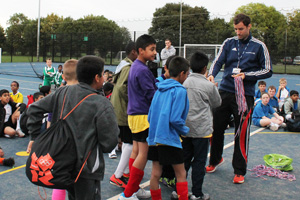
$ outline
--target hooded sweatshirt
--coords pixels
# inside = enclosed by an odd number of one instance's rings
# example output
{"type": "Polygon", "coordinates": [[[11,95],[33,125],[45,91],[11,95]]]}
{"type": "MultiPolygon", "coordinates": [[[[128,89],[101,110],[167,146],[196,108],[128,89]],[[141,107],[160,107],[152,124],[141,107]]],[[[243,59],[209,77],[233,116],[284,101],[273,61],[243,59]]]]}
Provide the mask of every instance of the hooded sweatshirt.
{"type": "Polygon", "coordinates": [[[182,147],[179,135],[186,135],[189,131],[189,127],[185,126],[185,122],[189,109],[189,103],[186,90],[179,82],[173,79],[168,79],[157,84],[158,88],[153,98],[150,108],[148,116],[148,120],[150,125],[149,130],[149,135],[147,141],[149,145],[155,145],[159,144],[166,145],[179,148],[183,148],[182,147]]]}

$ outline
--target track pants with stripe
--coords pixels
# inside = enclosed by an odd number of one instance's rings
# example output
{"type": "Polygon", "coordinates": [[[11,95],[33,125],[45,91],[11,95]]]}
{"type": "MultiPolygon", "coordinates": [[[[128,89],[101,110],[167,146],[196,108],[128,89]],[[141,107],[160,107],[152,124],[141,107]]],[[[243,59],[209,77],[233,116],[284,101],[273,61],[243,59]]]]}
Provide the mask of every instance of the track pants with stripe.
{"type": "Polygon", "coordinates": [[[234,170],[234,174],[242,175],[246,175],[247,161],[247,157],[248,153],[250,132],[251,118],[254,102],[253,96],[245,96],[247,104],[247,112],[243,115],[242,119],[238,112],[238,106],[236,102],[236,98],[234,93],[219,90],[220,95],[222,99],[222,103],[220,107],[216,108],[213,115],[213,126],[214,130],[211,142],[210,161],[209,160],[210,165],[217,165],[222,158],[224,143],[224,134],[230,119],[230,115],[234,115],[235,133],[235,138],[234,151],[233,156],[232,163],[234,170]]]}

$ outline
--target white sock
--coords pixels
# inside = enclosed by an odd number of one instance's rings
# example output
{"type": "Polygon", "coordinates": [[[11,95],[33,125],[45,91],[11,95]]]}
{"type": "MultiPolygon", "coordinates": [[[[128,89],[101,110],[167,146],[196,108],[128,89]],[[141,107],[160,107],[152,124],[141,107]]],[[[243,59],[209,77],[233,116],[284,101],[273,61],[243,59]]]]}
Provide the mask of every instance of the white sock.
{"type": "Polygon", "coordinates": [[[20,126],[20,124],[21,114],[18,120],[17,118],[17,121],[16,130],[21,129],[20,126]]]}
{"type": "Polygon", "coordinates": [[[122,151],[120,160],[116,170],[115,173],[114,172],[116,178],[121,178],[123,174],[124,173],[126,168],[128,168],[129,163],[129,159],[132,151],[133,145],[128,143],[123,143],[122,147],[122,151]]]}

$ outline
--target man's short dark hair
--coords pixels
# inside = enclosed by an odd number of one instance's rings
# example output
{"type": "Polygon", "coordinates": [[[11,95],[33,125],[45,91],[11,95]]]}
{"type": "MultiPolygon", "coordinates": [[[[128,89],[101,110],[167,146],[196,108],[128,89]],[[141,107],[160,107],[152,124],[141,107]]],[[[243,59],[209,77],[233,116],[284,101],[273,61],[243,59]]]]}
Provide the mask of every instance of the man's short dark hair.
{"type": "Polygon", "coordinates": [[[208,65],[209,60],[207,55],[202,52],[198,51],[196,52],[191,56],[190,63],[191,68],[193,72],[197,73],[201,73],[203,68],[208,65]]]}
{"type": "Polygon", "coordinates": [[[233,18],[235,19],[233,20],[235,25],[240,24],[238,23],[243,22],[244,25],[247,26],[251,23],[251,21],[250,17],[242,13],[237,15],[233,18]]]}
{"type": "Polygon", "coordinates": [[[132,50],[136,50],[136,43],[134,42],[130,42],[126,45],[125,49],[127,57],[129,54],[130,54],[132,50]]]}
{"type": "Polygon", "coordinates": [[[44,97],[45,96],[50,93],[51,87],[47,85],[40,87],[39,89],[42,94],[43,92],[44,97]]]}
{"type": "Polygon", "coordinates": [[[89,55],[85,56],[80,59],[79,60],[77,64],[77,70],[76,68],[77,78],[79,82],[82,82],[90,85],[93,83],[94,79],[97,74],[98,74],[101,78],[104,67],[104,60],[101,58],[96,56],[89,55]]]}
{"type": "Polygon", "coordinates": [[[136,49],[139,54],[139,48],[141,48],[145,50],[147,46],[151,45],[152,44],[156,44],[156,43],[155,39],[152,36],[145,34],[141,36],[136,40],[136,49]]]}
{"type": "Polygon", "coordinates": [[[33,97],[34,101],[40,97],[38,96],[43,96],[45,95],[41,92],[35,92],[33,95],[33,97]]]}
{"type": "MultiPolygon", "coordinates": [[[[295,90],[291,90],[290,92],[290,96],[295,95],[293,94],[299,95],[299,92],[295,90]]],[[[2,96],[2,95],[1,94],[1,96],[2,96]]]]}
{"type": "Polygon", "coordinates": [[[4,93],[8,93],[9,95],[9,91],[5,89],[1,89],[3,90],[0,90],[0,96],[1,98],[4,93]]]}
{"type": "Polygon", "coordinates": [[[170,77],[177,77],[182,71],[187,72],[189,69],[189,65],[190,67],[188,60],[185,59],[185,58],[178,56],[174,57],[170,62],[169,69],[168,67],[169,71],[170,77]]]}
{"type": "MultiPolygon", "coordinates": [[[[165,64],[167,69],[169,68],[170,61],[175,57],[177,56],[175,55],[173,55],[169,57],[168,58],[165,64]]],[[[163,65],[163,67],[164,67],[164,66],[163,65]]]]}

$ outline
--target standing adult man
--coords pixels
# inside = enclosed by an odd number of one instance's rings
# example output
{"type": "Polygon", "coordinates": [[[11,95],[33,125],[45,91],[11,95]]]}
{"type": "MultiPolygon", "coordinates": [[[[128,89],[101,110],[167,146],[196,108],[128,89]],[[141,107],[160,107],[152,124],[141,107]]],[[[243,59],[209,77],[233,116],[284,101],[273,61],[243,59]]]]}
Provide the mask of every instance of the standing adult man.
{"type": "MultiPolygon", "coordinates": [[[[170,39],[166,39],[165,42],[165,47],[166,48],[162,49],[161,53],[162,67],[164,67],[166,62],[169,57],[174,55],[176,54],[176,50],[171,44],[171,43],[170,39]]],[[[162,75],[164,72],[164,68],[162,68],[162,75]]]]}
{"type": "Polygon", "coordinates": [[[250,17],[244,14],[237,14],[234,19],[234,28],[237,36],[225,40],[216,58],[212,64],[209,71],[208,78],[209,81],[214,82],[214,79],[224,64],[224,72],[221,83],[219,88],[219,92],[222,99],[222,104],[214,112],[214,116],[213,121],[214,129],[211,146],[211,154],[209,164],[206,168],[207,173],[211,173],[215,171],[217,167],[221,165],[224,161],[222,157],[224,142],[224,133],[231,115],[233,113],[235,124],[235,143],[232,163],[235,175],[233,181],[235,183],[244,183],[244,176],[246,173],[250,126],[251,120],[251,114],[254,103],[255,85],[257,80],[272,77],[272,65],[270,59],[269,53],[265,44],[252,36],[250,31],[251,27],[251,21],[250,17]],[[241,100],[235,98],[243,93],[242,89],[244,90],[245,98],[244,104],[245,112],[239,112],[241,100]],[[245,87],[241,89],[235,86],[235,83],[240,77],[244,86],[245,87]]]}

